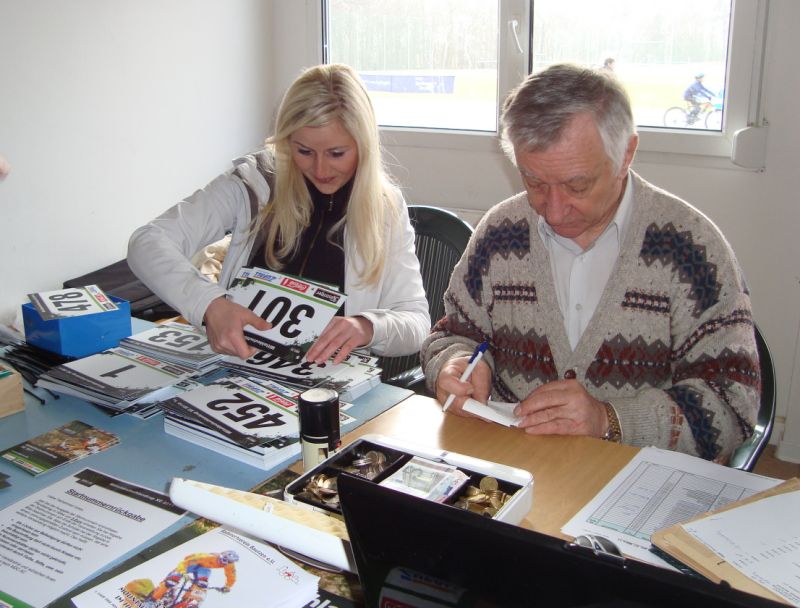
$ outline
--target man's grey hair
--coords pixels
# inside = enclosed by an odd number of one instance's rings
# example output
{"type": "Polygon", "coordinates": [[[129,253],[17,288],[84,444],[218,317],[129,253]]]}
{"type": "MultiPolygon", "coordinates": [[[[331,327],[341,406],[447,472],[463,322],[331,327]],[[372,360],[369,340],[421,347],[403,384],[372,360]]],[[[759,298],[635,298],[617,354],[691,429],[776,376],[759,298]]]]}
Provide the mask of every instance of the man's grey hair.
{"type": "Polygon", "coordinates": [[[514,148],[529,152],[542,151],[559,141],[564,129],[575,115],[589,112],[594,118],[606,153],[617,171],[622,167],[630,138],[635,132],[630,102],[626,91],[615,77],[594,69],[571,64],[556,64],[529,76],[509,94],[504,103],[501,118],[501,146],[512,162],[516,164],[514,148]]]}

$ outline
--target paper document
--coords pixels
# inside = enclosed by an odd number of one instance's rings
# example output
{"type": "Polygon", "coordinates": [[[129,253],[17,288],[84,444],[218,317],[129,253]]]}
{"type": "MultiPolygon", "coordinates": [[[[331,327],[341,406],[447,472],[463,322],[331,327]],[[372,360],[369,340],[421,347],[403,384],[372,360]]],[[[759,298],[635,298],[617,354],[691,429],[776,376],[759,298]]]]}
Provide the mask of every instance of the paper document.
{"type": "Polygon", "coordinates": [[[654,448],[644,448],[585,506],[562,528],[562,532],[573,537],[588,533],[604,536],[615,542],[625,555],[656,565],[671,568],[667,563],[649,551],[651,534],[656,531],[749,496],[778,484],[779,480],[744,472],[681,453],[654,448]]]}
{"type": "Polygon", "coordinates": [[[684,525],[684,529],[745,575],[796,606],[800,606],[800,521],[796,516],[800,507],[800,492],[794,491],[773,496],[707,517],[701,520],[684,525]]]}
{"type": "Polygon", "coordinates": [[[272,546],[225,528],[216,528],[178,546],[73,598],[72,603],[79,608],[133,608],[149,606],[173,607],[254,606],[265,608],[292,608],[305,606],[317,596],[319,578],[298,566],[272,546]]]}
{"type": "Polygon", "coordinates": [[[462,406],[465,411],[472,413],[484,419],[509,427],[516,427],[520,419],[513,414],[514,409],[519,403],[508,403],[489,400],[486,405],[474,399],[470,398],[462,406]]]}
{"type": "Polygon", "coordinates": [[[45,606],[98,570],[134,549],[174,523],[185,513],[175,506],[166,495],[110,477],[90,469],[85,469],[0,510],[0,595],[14,607],[23,602],[31,606],[45,606]]]}

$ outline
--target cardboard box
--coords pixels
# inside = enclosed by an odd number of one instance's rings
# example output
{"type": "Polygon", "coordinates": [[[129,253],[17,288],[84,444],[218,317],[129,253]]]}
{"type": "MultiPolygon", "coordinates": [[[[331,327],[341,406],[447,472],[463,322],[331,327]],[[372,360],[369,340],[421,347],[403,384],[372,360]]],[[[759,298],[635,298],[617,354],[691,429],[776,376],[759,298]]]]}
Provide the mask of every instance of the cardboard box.
{"type": "Polygon", "coordinates": [[[313,477],[320,474],[333,478],[340,472],[351,468],[354,458],[372,450],[378,451],[386,455],[386,467],[381,471],[373,474],[369,473],[358,475],[379,483],[386,479],[415,456],[437,463],[443,463],[457,467],[469,477],[463,488],[444,504],[454,504],[465,495],[466,486],[479,487],[481,478],[490,477],[498,481],[498,489],[509,497],[492,516],[496,520],[517,524],[527,515],[532,506],[533,478],[528,471],[451,452],[416,445],[394,438],[377,434],[368,434],[357,440],[301,476],[285,488],[284,498],[287,502],[341,517],[341,511],[333,504],[317,500],[309,496],[305,489],[313,477]]]}
{"type": "Polygon", "coordinates": [[[24,410],[24,395],[21,375],[14,370],[0,364],[0,417],[4,417],[24,410]]]}
{"type": "Polygon", "coordinates": [[[94,354],[118,345],[121,339],[132,335],[131,324],[130,305],[127,301],[111,296],[119,308],[116,310],[50,320],[43,320],[34,306],[30,303],[23,304],[22,309],[26,341],[41,348],[66,356],[79,358],[94,354]]]}

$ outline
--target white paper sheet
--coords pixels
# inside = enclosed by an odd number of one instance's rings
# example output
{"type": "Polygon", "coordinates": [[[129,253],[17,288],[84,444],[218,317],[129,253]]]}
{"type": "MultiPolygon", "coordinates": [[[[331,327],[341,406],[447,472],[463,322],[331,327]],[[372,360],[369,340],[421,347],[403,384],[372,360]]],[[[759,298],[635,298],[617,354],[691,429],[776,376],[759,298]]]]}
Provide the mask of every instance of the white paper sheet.
{"type": "Polygon", "coordinates": [[[589,533],[604,536],[615,542],[625,555],[663,567],[670,567],[667,563],[650,552],[650,536],[654,532],[777,485],[781,481],[729,468],[689,455],[650,447],[642,449],[609,483],[562,528],[563,533],[573,536],[589,533]]]}
{"type": "Polygon", "coordinates": [[[702,542],[735,568],[764,587],[784,598],[795,606],[800,606],[800,520],[796,517],[800,509],[800,492],[789,492],[773,496],[684,525],[685,530],[702,542]]]}
{"type": "Polygon", "coordinates": [[[44,606],[60,596],[107,564],[127,553],[177,521],[184,513],[171,503],[166,495],[85,469],[29,496],[0,511],[0,570],[2,574],[1,589],[5,593],[32,606],[44,606]]]}
{"type": "Polygon", "coordinates": [[[508,403],[489,400],[486,405],[474,399],[469,398],[462,407],[464,410],[477,415],[484,419],[509,427],[516,427],[521,418],[514,416],[513,410],[519,403],[508,403]]]}

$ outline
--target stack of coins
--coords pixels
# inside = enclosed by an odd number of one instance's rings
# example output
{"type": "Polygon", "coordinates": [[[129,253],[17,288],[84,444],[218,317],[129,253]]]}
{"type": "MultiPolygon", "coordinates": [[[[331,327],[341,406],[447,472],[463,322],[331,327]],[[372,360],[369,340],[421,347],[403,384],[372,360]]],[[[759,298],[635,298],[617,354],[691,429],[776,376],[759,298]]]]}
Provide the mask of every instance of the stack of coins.
{"type": "Polygon", "coordinates": [[[479,483],[479,488],[472,485],[468,485],[463,493],[454,504],[453,506],[491,517],[494,517],[500,509],[505,504],[511,499],[511,495],[499,490],[499,485],[497,479],[488,476],[482,478],[479,483]]]}
{"type": "Polygon", "coordinates": [[[387,456],[382,452],[374,450],[370,450],[365,453],[354,452],[352,461],[349,466],[343,468],[344,471],[353,474],[372,480],[385,470],[387,466],[387,456]]]}
{"type": "Polygon", "coordinates": [[[339,501],[337,483],[337,477],[326,475],[321,473],[312,476],[306,484],[303,490],[300,494],[308,500],[319,502],[330,508],[335,509],[339,509],[339,501]]]}

